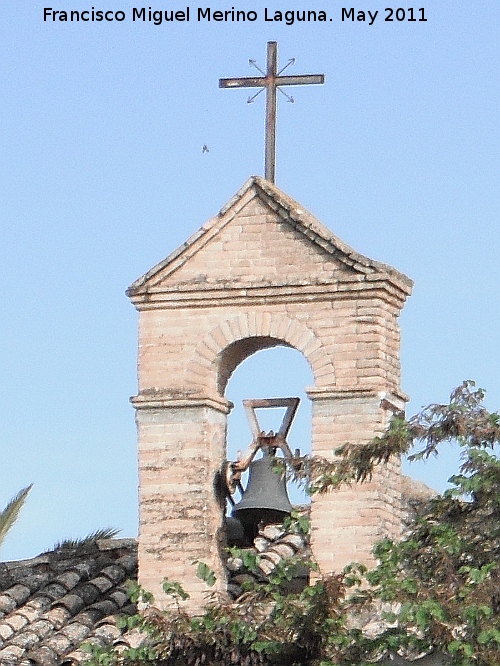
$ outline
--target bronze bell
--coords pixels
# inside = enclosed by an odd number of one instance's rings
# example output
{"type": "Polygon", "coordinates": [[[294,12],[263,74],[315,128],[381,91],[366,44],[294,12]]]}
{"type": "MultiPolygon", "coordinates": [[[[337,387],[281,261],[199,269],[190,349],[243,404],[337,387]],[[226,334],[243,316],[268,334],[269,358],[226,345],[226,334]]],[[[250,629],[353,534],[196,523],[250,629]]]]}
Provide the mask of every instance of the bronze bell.
{"type": "Polygon", "coordinates": [[[289,500],[286,487],[285,475],[272,469],[276,464],[274,456],[266,455],[260,459],[252,461],[249,467],[249,477],[246,489],[241,500],[234,506],[233,515],[242,523],[248,540],[252,541],[258,533],[259,526],[276,523],[282,523],[285,517],[290,514],[293,508],[289,500]]]}

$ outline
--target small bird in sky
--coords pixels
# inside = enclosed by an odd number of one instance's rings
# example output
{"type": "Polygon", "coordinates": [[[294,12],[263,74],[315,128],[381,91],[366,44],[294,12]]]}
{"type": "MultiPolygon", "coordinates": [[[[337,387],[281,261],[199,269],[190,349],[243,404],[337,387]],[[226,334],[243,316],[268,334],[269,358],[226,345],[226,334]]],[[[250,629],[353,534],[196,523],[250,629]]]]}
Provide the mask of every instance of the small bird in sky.
{"type": "Polygon", "coordinates": [[[205,153],[209,153],[209,149],[205,143],[202,148],[202,154],[205,153]]]}

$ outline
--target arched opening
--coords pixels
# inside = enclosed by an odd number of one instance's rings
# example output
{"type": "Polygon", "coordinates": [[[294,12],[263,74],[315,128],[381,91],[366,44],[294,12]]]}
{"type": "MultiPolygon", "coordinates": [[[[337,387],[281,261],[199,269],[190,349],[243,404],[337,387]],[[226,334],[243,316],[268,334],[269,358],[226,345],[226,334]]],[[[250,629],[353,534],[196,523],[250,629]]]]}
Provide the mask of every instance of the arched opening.
{"type": "MultiPolygon", "coordinates": [[[[282,425],[285,414],[295,401],[288,401],[288,407],[259,407],[259,401],[274,398],[300,398],[300,403],[285,439],[293,454],[298,448],[303,456],[311,452],[311,403],[304,390],[315,383],[312,371],[305,357],[297,350],[272,338],[253,339],[245,346],[235,343],[229,351],[233,361],[240,355],[239,363],[232,366],[225,397],[235,405],[228,417],[226,440],[228,461],[237,461],[239,449],[244,453],[252,442],[255,431],[264,431],[266,436],[258,440],[261,446],[271,431],[277,433],[282,425]],[[254,400],[252,408],[256,421],[251,428],[242,400],[254,400]]],[[[236,506],[227,503],[226,533],[227,545],[241,547],[250,554],[258,556],[256,570],[246,569],[241,551],[231,551],[226,561],[227,575],[227,591],[234,599],[244,592],[245,581],[250,577],[269,575],[282,560],[306,551],[307,537],[282,528],[281,523],[294,506],[308,504],[309,498],[304,491],[294,483],[287,483],[288,499],[284,490],[283,477],[273,474],[271,458],[259,451],[241,480],[244,493],[237,490],[233,496],[236,506]]],[[[303,565],[298,567],[290,584],[293,589],[299,590],[309,583],[309,568],[303,565]]],[[[281,454],[280,450],[264,447],[264,452],[281,454]]]]}
{"type": "MultiPolygon", "coordinates": [[[[267,398],[299,397],[301,401],[286,440],[292,452],[299,448],[302,456],[311,453],[311,403],[305,392],[305,388],[314,384],[314,378],[308,362],[300,352],[273,338],[251,338],[228,346],[226,360],[232,360],[224,367],[231,367],[225,397],[233,403],[234,407],[228,417],[227,438],[227,459],[237,460],[239,450],[245,451],[252,441],[252,434],[242,401],[246,399],[267,398]],[[237,357],[239,362],[233,364],[237,357]]],[[[259,423],[265,431],[278,430],[286,408],[256,409],[259,423]]],[[[294,484],[287,484],[291,504],[302,504],[310,501],[305,493],[294,484]]],[[[245,488],[247,479],[243,477],[243,485],[245,488]]]]}
{"type": "MultiPolygon", "coordinates": [[[[260,351],[278,346],[285,347],[291,347],[287,343],[279,339],[268,336],[255,336],[241,339],[234,342],[224,349],[219,358],[218,389],[220,394],[224,396],[228,382],[236,368],[246,359],[251,356],[260,351]]],[[[258,362],[256,367],[259,367],[258,362]]]]}

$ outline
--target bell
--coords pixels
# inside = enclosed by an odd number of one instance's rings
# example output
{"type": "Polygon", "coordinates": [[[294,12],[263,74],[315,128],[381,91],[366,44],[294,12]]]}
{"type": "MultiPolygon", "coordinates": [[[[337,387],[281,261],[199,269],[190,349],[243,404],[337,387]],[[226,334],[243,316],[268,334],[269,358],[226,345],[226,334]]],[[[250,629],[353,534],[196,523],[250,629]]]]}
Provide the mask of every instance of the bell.
{"type": "Polygon", "coordinates": [[[250,463],[249,472],[249,477],[246,489],[240,502],[236,504],[233,510],[233,514],[243,525],[247,537],[251,542],[257,534],[260,526],[276,523],[282,523],[285,517],[290,514],[293,508],[289,500],[286,488],[285,475],[274,470],[275,458],[267,455],[250,463]]]}

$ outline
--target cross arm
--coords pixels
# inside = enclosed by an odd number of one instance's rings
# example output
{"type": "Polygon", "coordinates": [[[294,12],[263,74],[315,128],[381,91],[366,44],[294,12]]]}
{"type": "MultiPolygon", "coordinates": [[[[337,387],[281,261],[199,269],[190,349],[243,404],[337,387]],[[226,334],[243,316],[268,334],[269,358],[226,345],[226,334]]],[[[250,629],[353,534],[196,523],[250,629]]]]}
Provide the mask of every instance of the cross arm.
{"type": "Polygon", "coordinates": [[[284,76],[268,77],[253,77],[227,78],[219,79],[219,88],[225,88],[264,87],[269,84],[277,86],[290,85],[323,84],[325,81],[325,76],[322,74],[315,74],[311,75],[284,76]]]}
{"type": "Polygon", "coordinates": [[[265,87],[266,83],[266,77],[244,77],[242,78],[235,78],[219,79],[219,88],[232,88],[255,87],[265,87]]]}
{"type": "Polygon", "coordinates": [[[315,74],[311,75],[302,75],[294,76],[290,75],[284,76],[278,76],[273,80],[277,86],[290,85],[320,84],[323,84],[325,81],[325,76],[322,74],[315,74]]]}

